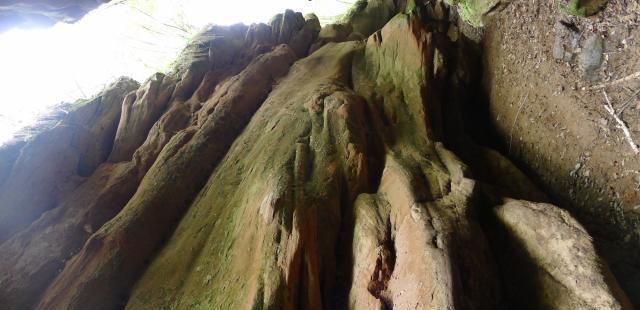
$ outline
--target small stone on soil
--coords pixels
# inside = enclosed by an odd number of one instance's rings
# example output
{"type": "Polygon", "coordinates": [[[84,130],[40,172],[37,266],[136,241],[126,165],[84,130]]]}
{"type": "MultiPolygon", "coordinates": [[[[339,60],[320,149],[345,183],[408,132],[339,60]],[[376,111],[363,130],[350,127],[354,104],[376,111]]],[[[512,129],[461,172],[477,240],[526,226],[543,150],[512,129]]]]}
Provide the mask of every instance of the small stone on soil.
{"type": "Polygon", "coordinates": [[[600,35],[596,34],[591,34],[585,41],[581,52],[578,60],[580,69],[587,74],[592,73],[600,67],[603,61],[603,57],[604,43],[600,35]]]}
{"type": "Polygon", "coordinates": [[[553,57],[558,60],[562,60],[568,62],[572,60],[574,54],[578,48],[578,42],[581,35],[574,29],[567,23],[561,21],[556,23],[555,28],[555,34],[556,34],[553,48],[552,53],[553,57]]]}

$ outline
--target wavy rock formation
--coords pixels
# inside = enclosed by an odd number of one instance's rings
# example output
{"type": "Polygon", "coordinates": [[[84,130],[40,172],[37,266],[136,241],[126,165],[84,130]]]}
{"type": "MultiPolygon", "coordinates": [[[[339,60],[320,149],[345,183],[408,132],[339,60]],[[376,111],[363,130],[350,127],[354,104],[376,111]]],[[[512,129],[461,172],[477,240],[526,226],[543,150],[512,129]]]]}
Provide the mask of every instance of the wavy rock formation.
{"type": "Polygon", "coordinates": [[[597,253],[588,232],[565,211],[547,203],[549,199],[503,155],[478,145],[467,134],[460,112],[478,73],[468,55],[474,55],[474,44],[463,36],[451,38],[452,22],[431,4],[410,5],[382,0],[359,4],[344,23],[320,27],[317,18],[287,11],[266,24],[209,27],[182,53],[173,72],[154,75],[140,86],[124,78],[86,104],[71,111],[58,125],[25,143],[13,143],[0,150],[0,158],[12,159],[0,166],[0,304],[9,309],[415,309],[500,309],[504,308],[597,309],[632,309],[626,296],[597,253]]]}

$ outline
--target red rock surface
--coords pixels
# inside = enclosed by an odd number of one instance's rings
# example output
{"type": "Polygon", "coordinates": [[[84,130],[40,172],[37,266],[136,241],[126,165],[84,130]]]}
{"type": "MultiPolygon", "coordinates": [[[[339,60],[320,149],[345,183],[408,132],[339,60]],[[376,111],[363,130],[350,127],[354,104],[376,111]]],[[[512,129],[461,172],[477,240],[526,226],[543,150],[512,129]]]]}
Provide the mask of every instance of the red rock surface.
{"type": "Polygon", "coordinates": [[[0,201],[0,302],[6,309],[245,309],[345,309],[494,309],[544,306],[553,309],[632,309],[624,293],[596,251],[589,233],[567,212],[547,203],[549,198],[503,155],[476,144],[465,132],[466,123],[460,112],[478,73],[473,66],[474,44],[463,36],[451,40],[449,21],[427,4],[404,14],[402,4],[380,0],[359,8],[340,26],[329,26],[321,34],[317,18],[288,11],[266,24],[209,27],[184,51],[171,73],[154,75],[140,86],[124,79],[31,140],[12,144],[0,150],[0,201]]]}

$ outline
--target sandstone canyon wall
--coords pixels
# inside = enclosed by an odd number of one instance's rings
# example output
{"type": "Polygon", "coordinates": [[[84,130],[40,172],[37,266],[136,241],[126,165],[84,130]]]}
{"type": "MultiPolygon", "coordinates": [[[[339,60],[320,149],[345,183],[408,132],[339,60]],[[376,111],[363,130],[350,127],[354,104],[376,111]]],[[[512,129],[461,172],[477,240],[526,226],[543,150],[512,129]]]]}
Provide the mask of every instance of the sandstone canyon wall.
{"type": "Polygon", "coordinates": [[[301,309],[632,309],[629,286],[619,286],[588,230],[546,194],[502,154],[477,143],[469,132],[476,129],[464,111],[473,100],[482,74],[480,45],[466,37],[455,12],[440,1],[422,3],[385,0],[360,2],[343,23],[320,27],[317,17],[288,11],[274,17],[269,24],[210,26],[182,53],[172,73],[154,75],[141,85],[126,78],[120,79],[91,100],[74,106],[59,122],[29,139],[17,139],[0,150],[0,309],[301,309]]]}

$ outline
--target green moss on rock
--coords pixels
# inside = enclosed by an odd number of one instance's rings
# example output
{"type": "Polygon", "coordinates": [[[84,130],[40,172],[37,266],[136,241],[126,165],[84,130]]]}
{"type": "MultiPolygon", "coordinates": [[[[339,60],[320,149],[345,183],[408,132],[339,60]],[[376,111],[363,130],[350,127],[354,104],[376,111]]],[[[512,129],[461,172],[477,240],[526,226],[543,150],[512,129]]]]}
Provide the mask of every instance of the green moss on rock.
{"type": "Polygon", "coordinates": [[[500,0],[444,0],[445,3],[451,6],[457,6],[458,12],[461,18],[470,24],[475,27],[483,27],[483,19],[484,15],[493,9],[493,8],[500,3],[500,0]]]}
{"type": "Polygon", "coordinates": [[[608,0],[558,0],[558,4],[567,14],[576,16],[580,16],[584,17],[593,15],[600,11],[606,4],[608,0]]]}

